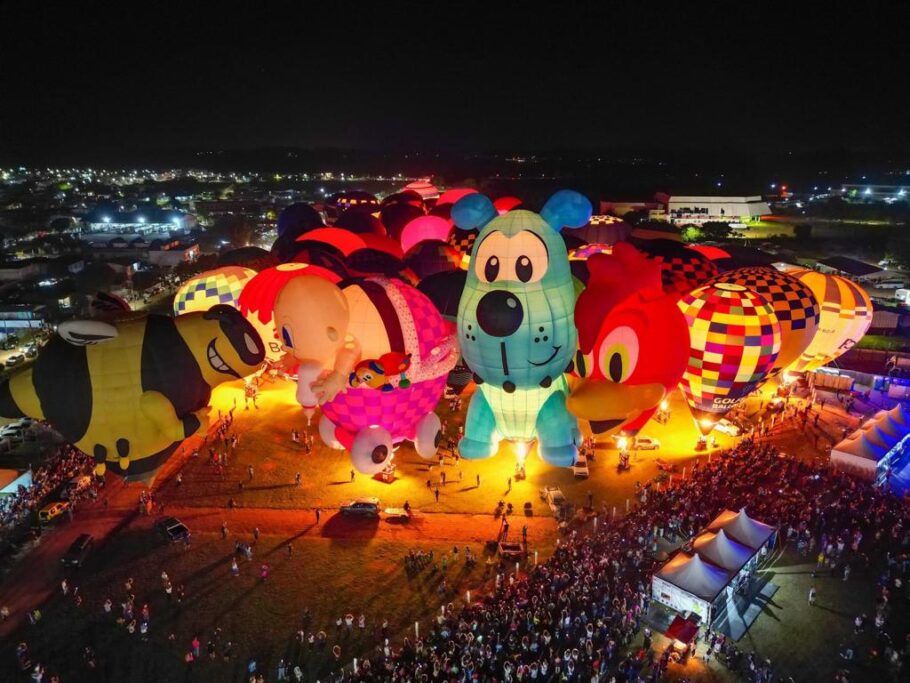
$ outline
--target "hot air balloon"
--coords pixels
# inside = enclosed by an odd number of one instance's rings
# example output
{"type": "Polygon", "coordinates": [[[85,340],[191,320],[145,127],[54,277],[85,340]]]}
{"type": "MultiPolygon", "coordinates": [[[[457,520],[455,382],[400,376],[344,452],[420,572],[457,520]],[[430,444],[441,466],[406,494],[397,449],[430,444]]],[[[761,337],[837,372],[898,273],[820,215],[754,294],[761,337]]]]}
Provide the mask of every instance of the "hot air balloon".
{"type": "Polygon", "coordinates": [[[682,297],[678,304],[688,323],[690,340],[689,357],[680,385],[701,431],[706,436],[722,416],[750,393],[771,371],[781,348],[781,327],[771,306],[757,295],[741,285],[722,282],[699,288],[682,297]]]}
{"type": "Polygon", "coordinates": [[[709,280],[706,284],[724,282],[742,285],[761,297],[774,311],[781,326],[781,349],[769,376],[774,376],[790,366],[808,347],[816,333],[820,316],[820,306],[811,289],[797,278],[770,267],[747,267],[725,272],[709,280]]]}
{"type": "Polygon", "coordinates": [[[660,264],[664,291],[668,293],[674,293],[681,296],[700,286],[719,273],[718,268],[712,261],[700,253],[681,244],[668,239],[655,239],[641,242],[639,248],[650,258],[660,264]]]}
{"type": "Polygon", "coordinates": [[[659,265],[647,259],[630,244],[620,243],[613,247],[613,255],[594,255],[588,262],[590,277],[587,287],[579,297],[575,309],[575,320],[579,338],[579,352],[576,357],[574,372],[583,379],[573,390],[568,400],[569,411],[578,417],[589,421],[593,433],[608,434],[623,431],[633,435],[650,419],[663,399],[680,381],[688,360],[689,336],[687,322],[677,306],[677,298],[662,291],[659,265]]]}
{"type": "Polygon", "coordinates": [[[264,360],[264,348],[257,333],[236,308],[218,304],[206,311],[177,316],[145,315],[111,323],[76,320],[60,323],[57,333],[41,351],[32,366],[21,369],[0,385],[0,415],[16,419],[26,415],[49,422],[70,443],[95,458],[99,474],[109,468],[122,475],[141,477],[152,474],[186,437],[206,432],[209,397],[214,386],[252,374],[264,360]]]}
{"type": "Polygon", "coordinates": [[[416,218],[408,223],[402,231],[400,238],[401,248],[406,253],[419,243],[427,240],[446,242],[452,229],[451,221],[435,216],[427,215],[416,218]]]}
{"type": "Polygon", "coordinates": [[[286,349],[299,362],[297,398],[306,409],[323,408],[318,430],[326,445],[349,449],[355,469],[372,475],[391,465],[394,445],[403,440],[413,440],[419,456],[435,457],[440,421],[433,411],[443,393],[446,380],[458,357],[452,324],[445,322],[430,301],[417,290],[400,281],[383,278],[360,279],[347,282],[343,289],[323,280],[305,276],[289,281],[276,301],[275,320],[286,349]]]}
{"type": "Polygon", "coordinates": [[[632,232],[632,227],[622,219],[609,215],[597,215],[592,217],[587,225],[572,234],[590,244],[594,243],[612,245],[618,242],[628,240],[632,232]]]}
{"type": "Polygon", "coordinates": [[[174,297],[173,305],[175,316],[197,311],[205,311],[215,305],[223,304],[238,308],[238,299],[244,287],[257,273],[253,270],[238,266],[226,266],[202,273],[187,280],[177,291],[174,297]]]}
{"type": "Polygon", "coordinates": [[[835,360],[852,347],[864,336],[872,322],[873,308],[869,295],[858,285],[845,277],[825,274],[810,270],[789,272],[812,291],[820,305],[820,317],[817,330],[812,341],[789,369],[795,372],[806,372],[815,370],[835,360]]]}
{"type": "Polygon", "coordinates": [[[580,227],[589,221],[592,204],[577,192],[563,191],[552,196],[539,215],[522,209],[499,215],[491,200],[477,193],[461,198],[452,210],[452,219],[462,229],[479,230],[458,312],[458,336],[465,364],[472,370],[479,385],[470,402],[460,452],[467,459],[485,458],[496,453],[502,438],[524,444],[537,439],[539,456],[552,465],[571,466],[575,460],[579,433],[576,420],[566,409],[567,383],[564,373],[572,358],[576,343],[576,333],[572,318],[575,302],[575,293],[565,245],[559,231],[565,227],[580,227]]]}
{"type": "Polygon", "coordinates": [[[305,274],[321,277],[332,283],[337,283],[342,279],[334,272],[324,268],[303,263],[286,263],[263,271],[251,279],[244,288],[238,299],[238,308],[259,334],[264,343],[266,356],[271,361],[276,362],[285,355],[281,342],[278,338],[273,319],[273,310],[278,294],[288,281],[305,274]]]}

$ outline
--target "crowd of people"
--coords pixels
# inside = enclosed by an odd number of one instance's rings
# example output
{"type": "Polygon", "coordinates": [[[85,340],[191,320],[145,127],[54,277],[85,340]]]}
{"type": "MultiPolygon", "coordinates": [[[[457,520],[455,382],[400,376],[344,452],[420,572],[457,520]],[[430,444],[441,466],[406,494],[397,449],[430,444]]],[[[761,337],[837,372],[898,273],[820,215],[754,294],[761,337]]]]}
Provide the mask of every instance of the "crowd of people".
{"type": "MultiPolygon", "coordinates": [[[[807,554],[819,548],[827,569],[841,572],[852,564],[874,567],[879,577],[875,606],[877,636],[888,664],[899,671],[908,655],[902,644],[892,643],[887,631],[893,603],[907,599],[903,587],[910,569],[910,529],[907,504],[865,483],[780,455],[770,446],[747,441],[693,471],[689,479],[661,490],[642,489],[643,503],[613,524],[602,514],[604,522],[584,533],[573,532],[550,559],[517,580],[497,581],[497,588],[485,599],[458,609],[450,606],[436,620],[427,636],[409,639],[393,649],[385,640],[372,655],[359,662],[356,671],[336,672],[338,679],[361,681],[476,680],[525,681],[660,681],[671,665],[671,651],[655,652],[647,630],[638,637],[650,605],[650,580],[657,563],[651,549],[656,536],[690,538],[724,509],[748,508],[749,515],[779,527],[782,541],[807,554]]],[[[767,661],[750,654],[731,662],[748,681],[764,683],[778,675],[767,661]]],[[[725,652],[723,637],[706,631],[708,653],[725,652]]],[[[847,669],[837,674],[839,682],[850,681],[847,669]]]]}
{"type": "MultiPolygon", "coordinates": [[[[38,469],[32,470],[32,485],[28,487],[20,487],[18,491],[12,495],[0,498],[0,533],[5,534],[21,522],[27,519],[30,514],[39,510],[49,497],[53,493],[77,475],[91,473],[94,466],[94,460],[71,445],[60,446],[38,469]]],[[[98,482],[93,481],[93,485],[75,492],[70,502],[71,507],[77,505],[81,498],[96,496],[98,482]]]]}

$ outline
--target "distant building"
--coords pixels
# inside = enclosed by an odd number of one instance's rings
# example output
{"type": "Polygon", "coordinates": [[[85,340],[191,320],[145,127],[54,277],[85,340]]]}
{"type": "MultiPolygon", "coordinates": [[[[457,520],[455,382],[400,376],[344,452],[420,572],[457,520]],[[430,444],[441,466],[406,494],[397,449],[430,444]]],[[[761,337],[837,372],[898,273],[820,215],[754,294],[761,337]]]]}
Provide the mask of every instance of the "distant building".
{"type": "Polygon", "coordinates": [[[872,283],[893,277],[894,274],[877,266],[845,256],[833,256],[818,260],[816,267],[820,272],[848,277],[859,282],[868,282],[872,283]]]}
{"type": "Polygon", "coordinates": [[[622,216],[632,211],[646,211],[650,220],[662,220],[681,225],[693,224],[698,225],[707,222],[747,223],[772,212],[761,196],[691,196],[656,193],[652,201],[600,201],[600,213],[612,213],[618,216],[622,216]]]}
{"type": "Polygon", "coordinates": [[[0,334],[6,335],[19,329],[40,329],[44,324],[46,309],[44,305],[14,304],[0,304],[0,334]]]}
{"type": "Polygon", "coordinates": [[[880,185],[858,184],[846,184],[841,186],[840,196],[850,201],[875,201],[888,203],[892,203],[896,201],[910,201],[910,184],[904,185],[880,185]]]}
{"type": "Polygon", "coordinates": [[[747,223],[772,212],[761,196],[670,196],[667,201],[667,219],[674,224],[692,224],[699,225],[706,222],[747,223]]]}
{"type": "Polygon", "coordinates": [[[191,240],[176,238],[169,235],[158,238],[150,238],[142,235],[131,234],[94,233],[82,236],[83,255],[86,259],[107,261],[127,259],[133,262],[146,262],[160,267],[171,268],[184,262],[190,263],[196,260],[200,253],[199,246],[191,240]]]}
{"type": "Polygon", "coordinates": [[[97,209],[85,215],[82,220],[82,232],[87,233],[126,233],[144,235],[156,234],[185,233],[195,224],[195,219],[190,215],[174,210],[167,210],[150,207],[126,212],[97,209]]]}
{"type": "Polygon", "coordinates": [[[20,282],[45,275],[48,271],[49,260],[43,256],[34,258],[0,263],[0,282],[20,282]]]}

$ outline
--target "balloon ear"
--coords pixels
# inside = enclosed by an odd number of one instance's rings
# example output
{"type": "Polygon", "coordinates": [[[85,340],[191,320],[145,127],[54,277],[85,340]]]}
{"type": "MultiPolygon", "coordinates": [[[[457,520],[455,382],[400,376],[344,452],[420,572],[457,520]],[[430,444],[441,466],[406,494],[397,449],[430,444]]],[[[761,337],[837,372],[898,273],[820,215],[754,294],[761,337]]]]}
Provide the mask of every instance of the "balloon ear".
{"type": "Polygon", "coordinates": [[[592,206],[590,201],[584,196],[577,192],[570,190],[561,190],[552,196],[546,203],[540,213],[546,222],[556,231],[566,228],[574,229],[583,227],[589,222],[592,214],[592,206]]]}
{"type": "Polygon", "coordinates": [[[486,196],[478,193],[474,193],[461,198],[451,207],[451,219],[458,228],[465,230],[481,229],[494,218],[498,216],[498,212],[490,199],[486,196]]]}

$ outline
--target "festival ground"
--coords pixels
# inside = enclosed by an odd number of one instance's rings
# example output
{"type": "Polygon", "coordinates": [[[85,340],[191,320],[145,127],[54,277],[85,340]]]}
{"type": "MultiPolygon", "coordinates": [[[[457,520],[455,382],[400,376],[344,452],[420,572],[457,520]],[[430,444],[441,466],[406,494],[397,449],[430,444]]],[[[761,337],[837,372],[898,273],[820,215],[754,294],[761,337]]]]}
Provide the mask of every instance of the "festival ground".
{"type": "MultiPolygon", "coordinates": [[[[273,676],[280,655],[301,653],[294,637],[305,609],[310,609],[312,629],[325,628],[329,644],[323,648],[305,645],[309,681],[334,663],[330,645],[339,642],[345,662],[382,642],[377,630],[385,618],[393,643],[414,632],[415,621],[427,628],[442,602],[459,602],[488,590],[496,570],[485,565],[485,544],[499,533],[501,521],[492,515],[499,499],[513,504],[512,534],[526,526],[530,555],[520,572],[549,555],[559,538],[556,522],[537,493],[543,485],[558,485],[570,501],[581,507],[592,501],[607,516],[624,514],[627,499],[634,506],[636,483],[667,482],[657,460],[676,466],[673,477],[683,477],[697,458],[706,461],[710,453],[693,451],[698,435],[681,397],[672,397],[668,424],[651,423],[643,433],[661,441],[661,450],[632,453],[631,471],[617,472],[618,453],[611,441],[596,450],[589,480],[574,479],[571,471],[549,468],[531,452],[526,462],[527,480],[514,481],[515,455],[506,449],[482,463],[447,458],[444,467],[420,459],[407,444],[396,453],[397,479],[389,485],[357,473],[352,482],[349,456],[322,446],[317,437],[311,454],[291,440],[291,429],[307,430],[290,384],[280,381],[263,386],[256,408],[245,409],[241,384],[222,386],[214,395],[212,417],[234,410],[233,429],[241,440],[222,476],[208,461],[206,448],[194,459],[189,448],[165,466],[153,485],[156,501],[193,530],[191,547],[165,544],[152,530],[153,517],[137,514],[141,484],[113,484],[104,492],[109,502],[84,508],[73,521],[51,531],[2,584],[0,604],[9,605],[14,616],[0,627],[5,646],[0,658],[0,679],[15,680],[13,649],[19,640],[28,640],[33,656],[67,675],[62,680],[181,680],[184,675],[183,654],[195,634],[204,644],[219,630],[217,659],[197,662],[194,680],[242,680],[248,658],[255,657],[273,676]],[[99,607],[109,594],[117,602],[131,576],[138,606],[148,601],[152,614],[149,642],[129,634],[99,607]],[[61,598],[59,558],[77,533],[94,533],[101,547],[69,581],[84,596],[81,608],[61,598]],[[408,524],[345,518],[335,508],[358,496],[378,496],[385,507],[409,502],[417,513],[408,524]],[[447,571],[425,568],[409,576],[403,559],[409,550],[433,551],[435,565],[447,554],[447,571]],[[88,642],[105,656],[107,679],[82,667],[82,650],[88,642]],[[236,541],[253,544],[253,560],[240,562],[239,577],[232,576],[230,564],[236,541]],[[347,613],[366,616],[366,629],[336,634],[336,620],[347,613]],[[165,598],[160,575],[164,571],[187,592],[182,604],[165,598]],[[37,626],[22,624],[24,611],[40,605],[44,616],[37,626]],[[465,567],[464,547],[482,555],[475,568],[465,567]],[[228,639],[234,643],[234,658],[225,662],[219,653],[228,639]],[[442,470],[447,475],[436,502],[434,493],[442,470]],[[261,563],[269,563],[268,580],[260,580],[261,563]],[[524,502],[532,503],[532,516],[522,514],[524,502]],[[318,526],[313,510],[323,508],[318,526]]],[[[838,579],[819,579],[819,610],[805,609],[811,566],[795,553],[785,553],[769,570],[780,589],[741,642],[799,680],[810,680],[821,665],[826,673],[838,667],[832,646],[852,630],[852,617],[870,608],[874,580],[857,571],[848,586],[838,579]]],[[[830,400],[816,426],[777,425],[770,438],[794,455],[816,459],[857,420],[830,400]]],[[[731,674],[720,665],[691,660],[678,674],[706,680],[732,680],[731,674]]],[[[773,389],[748,400],[744,410],[757,424],[773,389]]],[[[439,412],[453,435],[463,418],[442,402],[439,412]]],[[[728,436],[716,434],[720,449],[733,442],[728,436]]]]}

